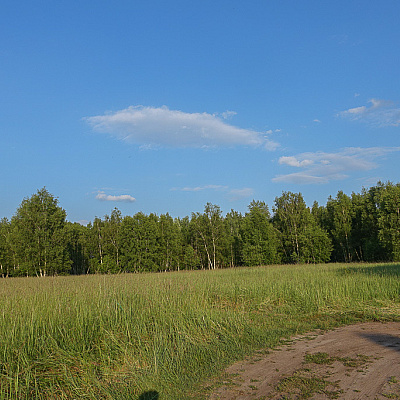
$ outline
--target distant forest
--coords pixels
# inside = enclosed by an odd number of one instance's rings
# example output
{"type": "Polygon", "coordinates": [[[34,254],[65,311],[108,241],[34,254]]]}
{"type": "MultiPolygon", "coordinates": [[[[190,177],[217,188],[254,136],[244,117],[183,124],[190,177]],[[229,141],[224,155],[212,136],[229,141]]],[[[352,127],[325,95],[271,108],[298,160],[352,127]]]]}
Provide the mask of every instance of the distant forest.
{"type": "Polygon", "coordinates": [[[348,196],[340,190],[335,197],[330,196],[325,206],[320,206],[316,201],[310,209],[300,193],[284,192],[276,199],[271,213],[267,204],[262,201],[252,201],[244,215],[233,210],[223,216],[219,206],[207,202],[202,213],[198,212],[182,218],[172,218],[168,213],[162,215],[138,213],[132,216],[122,216],[120,211],[116,208],[102,219],[97,217],[86,226],[66,221],[66,211],[59,206],[56,198],[43,188],[29,198],[24,199],[11,220],[3,218],[0,223],[0,273],[2,277],[135,272],[150,272],[201,269],[208,269],[288,263],[293,264],[302,263],[400,261],[400,184],[378,182],[376,186],[348,196]]]}

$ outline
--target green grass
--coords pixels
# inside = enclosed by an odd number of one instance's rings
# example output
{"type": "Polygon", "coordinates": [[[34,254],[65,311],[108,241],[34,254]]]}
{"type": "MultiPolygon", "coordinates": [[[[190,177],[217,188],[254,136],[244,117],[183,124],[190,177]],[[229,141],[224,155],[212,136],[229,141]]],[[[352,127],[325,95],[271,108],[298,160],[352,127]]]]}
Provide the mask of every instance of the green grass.
{"type": "Polygon", "coordinates": [[[313,376],[303,376],[301,371],[299,371],[292,376],[282,379],[275,389],[283,394],[282,399],[309,399],[316,393],[325,395],[329,399],[338,399],[342,391],[338,387],[338,383],[331,382],[324,379],[313,376]]]}
{"type": "Polygon", "coordinates": [[[343,363],[344,366],[351,367],[356,368],[354,367],[359,367],[363,366],[370,361],[370,357],[365,355],[359,354],[355,357],[351,358],[352,357],[330,357],[329,354],[322,352],[311,354],[306,354],[304,358],[304,363],[311,363],[323,365],[330,365],[336,361],[343,363]]]}
{"type": "Polygon", "coordinates": [[[330,357],[328,353],[320,352],[312,354],[306,354],[304,360],[307,363],[313,363],[318,364],[329,365],[333,363],[336,359],[335,357],[330,357]]]}
{"type": "Polygon", "coordinates": [[[400,264],[358,265],[322,265],[282,266],[157,274],[130,274],[124,275],[1,279],[0,284],[0,399],[174,399],[205,398],[212,386],[201,384],[219,376],[225,366],[260,349],[275,346],[284,338],[315,329],[326,329],[345,324],[371,320],[400,320],[400,264]]]}

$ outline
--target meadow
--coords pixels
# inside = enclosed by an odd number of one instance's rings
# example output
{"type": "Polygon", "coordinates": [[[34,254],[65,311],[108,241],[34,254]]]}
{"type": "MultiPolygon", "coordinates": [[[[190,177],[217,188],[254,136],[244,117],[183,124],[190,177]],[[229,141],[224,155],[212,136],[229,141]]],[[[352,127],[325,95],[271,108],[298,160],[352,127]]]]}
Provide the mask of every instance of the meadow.
{"type": "Polygon", "coordinates": [[[292,265],[151,274],[96,275],[0,279],[1,314],[0,320],[0,399],[206,399],[225,366],[259,350],[276,346],[285,338],[316,329],[329,329],[341,325],[373,320],[386,321],[400,321],[400,264],[346,264],[292,265]]]}

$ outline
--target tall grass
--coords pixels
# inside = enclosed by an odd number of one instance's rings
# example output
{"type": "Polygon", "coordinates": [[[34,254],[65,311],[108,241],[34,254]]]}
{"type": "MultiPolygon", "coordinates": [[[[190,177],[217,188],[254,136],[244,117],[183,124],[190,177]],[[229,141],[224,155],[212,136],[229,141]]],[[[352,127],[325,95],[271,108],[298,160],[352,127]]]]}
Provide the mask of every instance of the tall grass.
{"type": "Polygon", "coordinates": [[[158,392],[158,399],[200,398],[206,394],[200,384],[215,376],[228,364],[258,349],[277,345],[281,339],[317,328],[327,329],[338,325],[370,320],[400,320],[400,264],[364,265],[338,265],[281,266],[158,274],[61,277],[49,278],[17,278],[0,280],[0,399],[145,399],[158,392]]]}

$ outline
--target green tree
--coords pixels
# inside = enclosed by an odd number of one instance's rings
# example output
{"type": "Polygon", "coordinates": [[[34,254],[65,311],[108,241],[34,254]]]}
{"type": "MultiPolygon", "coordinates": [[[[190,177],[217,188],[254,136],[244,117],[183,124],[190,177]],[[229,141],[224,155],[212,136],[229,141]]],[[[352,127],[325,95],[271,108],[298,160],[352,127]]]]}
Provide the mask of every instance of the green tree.
{"type": "Polygon", "coordinates": [[[343,193],[343,191],[338,191],[336,198],[329,197],[326,208],[328,216],[329,231],[333,239],[334,249],[334,254],[336,261],[340,261],[349,262],[353,261],[354,255],[352,232],[353,232],[353,225],[354,211],[352,198],[343,193]]]}
{"type": "Polygon", "coordinates": [[[378,224],[379,232],[378,236],[382,244],[385,249],[389,259],[393,261],[400,261],[400,184],[395,185],[390,182],[384,184],[380,184],[380,189],[375,196],[375,200],[377,207],[378,224]]]}
{"type": "Polygon", "coordinates": [[[49,193],[45,188],[43,188],[29,198],[23,200],[12,220],[13,230],[13,239],[16,244],[16,251],[18,259],[19,272],[23,274],[41,276],[69,273],[71,265],[66,244],[64,238],[64,228],[66,221],[66,212],[62,208],[58,206],[58,200],[49,193]]]}
{"type": "Polygon", "coordinates": [[[140,268],[140,253],[139,255],[140,247],[137,238],[139,238],[139,227],[142,218],[142,214],[137,214],[134,216],[125,216],[122,221],[120,229],[120,235],[121,245],[120,249],[121,253],[121,264],[123,272],[139,272],[140,268]]]}
{"type": "Polygon", "coordinates": [[[225,251],[226,265],[233,267],[238,266],[242,264],[242,256],[241,233],[241,226],[243,219],[242,214],[232,209],[225,217],[224,222],[226,234],[226,244],[225,251]]]}
{"type": "Polygon", "coordinates": [[[7,218],[3,218],[0,222],[0,273],[2,277],[12,276],[17,266],[16,263],[16,258],[15,247],[13,242],[11,222],[7,218]]]}
{"type": "Polygon", "coordinates": [[[197,213],[193,213],[191,222],[198,237],[202,243],[207,260],[208,269],[215,269],[219,266],[222,266],[224,240],[226,239],[224,229],[224,225],[221,211],[219,206],[207,203],[204,209],[204,214],[197,213]]]}
{"type": "Polygon", "coordinates": [[[253,200],[248,207],[249,211],[245,216],[241,225],[242,253],[243,261],[245,265],[250,266],[274,264],[280,262],[279,245],[278,233],[271,223],[269,209],[265,202],[253,200]]]}
{"type": "Polygon", "coordinates": [[[72,261],[71,269],[71,273],[75,275],[84,274],[89,273],[89,253],[87,243],[90,233],[88,228],[78,223],[67,222],[64,228],[64,236],[70,260],[72,261]]]}
{"type": "Polygon", "coordinates": [[[159,219],[157,215],[151,212],[148,216],[145,216],[144,223],[141,228],[142,262],[142,270],[152,272],[159,271],[159,267],[161,263],[160,258],[160,253],[159,248],[160,242],[159,237],[159,219]]]}
{"type": "Polygon", "coordinates": [[[197,269],[201,264],[201,261],[198,252],[195,251],[193,247],[190,244],[183,247],[182,248],[182,253],[180,265],[180,269],[189,270],[197,269]]]}
{"type": "Polygon", "coordinates": [[[306,205],[301,193],[282,192],[282,196],[275,198],[274,216],[273,219],[274,226],[282,233],[280,235],[286,261],[295,263],[304,262],[325,262],[329,260],[332,249],[330,240],[327,233],[320,227],[309,209],[306,205]]]}
{"type": "Polygon", "coordinates": [[[388,260],[388,253],[381,241],[379,237],[379,227],[378,223],[379,215],[379,202],[380,194],[384,187],[382,183],[378,182],[378,184],[367,190],[363,188],[361,194],[352,193],[352,199],[355,215],[353,223],[353,230],[352,234],[355,244],[354,246],[361,260],[368,261],[381,261],[388,260]]]}
{"type": "Polygon", "coordinates": [[[105,273],[107,269],[104,260],[105,253],[104,252],[105,241],[104,236],[104,222],[99,218],[95,216],[93,223],[89,223],[87,227],[88,229],[88,233],[86,241],[89,256],[88,265],[88,272],[93,273],[105,273]]]}
{"type": "Polygon", "coordinates": [[[109,273],[116,273],[121,271],[120,264],[120,229],[122,220],[122,216],[120,211],[115,207],[110,216],[105,215],[103,225],[102,234],[104,242],[103,248],[104,252],[104,256],[106,267],[106,271],[109,273]]]}
{"type": "Polygon", "coordinates": [[[179,269],[179,256],[181,249],[181,243],[180,232],[178,223],[174,221],[172,217],[168,213],[160,215],[158,224],[159,226],[159,244],[158,248],[160,264],[159,265],[159,269],[164,271],[179,269]]]}
{"type": "Polygon", "coordinates": [[[322,206],[319,205],[317,201],[314,201],[311,211],[311,213],[315,221],[318,225],[319,226],[324,229],[327,230],[328,222],[328,217],[326,207],[322,206]]]}
{"type": "Polygon", "coordinates": [[[154,213],[147,216],[143,213],[139,212],[132,217],[128,216],[124,217],[121,226],[120,239],[121,245],[121,260],[123,270],[127,272],[143,272],[158,271],[160,263],[159,244],[159,234],[158,217],[154,213]]]}
{"type": "Polygon", "coordinates": [[[180,241],[181,245],[180,250],[179,269],[192,269],[205,268],[202,262],[201,253],[201,244],[198,237],[196,227],[196,222],[192,217],[191,221],[187,215],[186,217],[176,219],[176,225],[178,226],[179,230],[180,241]]]}

